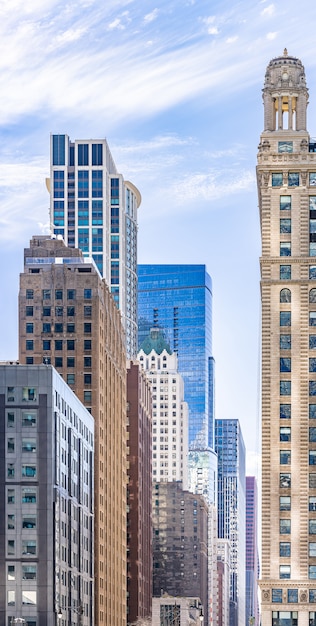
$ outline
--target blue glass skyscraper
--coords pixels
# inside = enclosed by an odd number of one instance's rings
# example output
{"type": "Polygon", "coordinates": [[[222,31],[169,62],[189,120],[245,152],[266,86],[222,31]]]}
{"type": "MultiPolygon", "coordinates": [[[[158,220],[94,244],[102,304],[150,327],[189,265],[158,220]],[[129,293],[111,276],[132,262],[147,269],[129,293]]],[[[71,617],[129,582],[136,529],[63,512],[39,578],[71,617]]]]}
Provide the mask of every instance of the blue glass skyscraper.
{"type": "Polygon", "coordinates": [[[189,407],[189,467],[191,463],[191,489],[206,496],[213,503],[216,499],[216,489],[214,483],[216,472],[216,458],[214,454],[214,363],[212,355],[212,282],[205,265],[138,265],[138,322],[139,344],[140,346],[153,327],[162,329],[171,348],[178,356],[178,369],[184,380],[184,397],[189,407]]]}

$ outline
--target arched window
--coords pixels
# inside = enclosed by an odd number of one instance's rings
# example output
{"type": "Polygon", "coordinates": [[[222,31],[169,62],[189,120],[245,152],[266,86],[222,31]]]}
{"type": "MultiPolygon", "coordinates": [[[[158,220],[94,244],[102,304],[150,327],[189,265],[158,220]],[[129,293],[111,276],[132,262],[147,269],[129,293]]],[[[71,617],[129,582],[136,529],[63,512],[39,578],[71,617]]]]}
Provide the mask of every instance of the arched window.
{"type": "MultiPolygon", "coordinates": [[[[289,303],[287,302],[291,302],[291,292],[289,289],[285,288],[280,291],[280,302],[285,303],[283,302],[289,303]]],[[[316,293],[316,288],[315,291],[316,293]]]]}
{"type": "Polygon", "coordinates": [[[309,301],[313,303],[315,303],[316,301],[316,288],[314,288],[310,290],[309,295],[309,301]]]}

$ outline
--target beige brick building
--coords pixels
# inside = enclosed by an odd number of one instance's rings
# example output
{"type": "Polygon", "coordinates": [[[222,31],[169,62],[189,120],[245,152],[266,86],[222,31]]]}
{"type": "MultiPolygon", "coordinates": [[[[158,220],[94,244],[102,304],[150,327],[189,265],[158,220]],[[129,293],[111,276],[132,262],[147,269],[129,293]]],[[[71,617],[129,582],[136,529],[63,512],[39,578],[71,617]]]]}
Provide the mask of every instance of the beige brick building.
{"type": "MultiPolygon", "coordinates": [[[[20,277],[19,308],[19,363],[28,364],[51,363],[57,370],[92,414],[95,420],[95,562],[94,566],[95,582],[95,624],[99,626],[123,626],[126,622],[126,486],[127,476],[126,423],[126,373],[125,340],[120,314],[105,282],[101,277],[93,262],[83,258],[82,252],[75,248],[67,248],[62,240],[43,236],[31,238],[30,248],[25,250],[24,271],[20,277]]],[[[90,624],[83,615],[83,625],[90,624]]]]}
{"type": "Polygon", "coordinates": [[[261,274],[262,317],[262,572],[261,576],[262,626],[314,626],[316,611],[316,154],[316,144],[311,140],[306,128],[306,116],[308,97],[304,68],[300,60],[290,56],[285,49],[283,55],[271,60],[267,68],[263,92],[264,114],[264,130],[260,138],[257,173],[262,241],[261,274]]]}

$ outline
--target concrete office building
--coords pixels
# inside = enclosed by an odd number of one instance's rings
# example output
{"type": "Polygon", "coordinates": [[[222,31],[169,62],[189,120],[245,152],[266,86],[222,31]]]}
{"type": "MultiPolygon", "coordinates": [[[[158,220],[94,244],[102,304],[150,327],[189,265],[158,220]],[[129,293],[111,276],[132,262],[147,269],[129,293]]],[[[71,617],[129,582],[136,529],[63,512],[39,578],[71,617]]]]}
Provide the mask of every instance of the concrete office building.
{"type": "Polygon", "coordinates": [[[127,521],[127,621],[130,625],[139,619],[151,617],[152,612],[152,468],[151,464],[152,454],[152,401],[150,384],[138,362],[129,361],[127,368],[127,402],[128,466],[127,521]]]}
{"type": "Polygon", "coordinates": [[[0,418],[1,430],[0,461],[2,479],[0,489],[0,551],[0,622],[4,625],[24,621],[30,626],[51,626],[77,623],[79,613],[82,626],[94,626],[94,572],[93,557],[94,511],[93,493],[94,421],[92,417],[52,366],[36,365],[0,364],[0,418]]]}
{"type": "Polygon", "coordinates": [[[81,249],[84,255],[93,258],[101,274],[105,279],[116,303],[121,312],[126,335],[126,350],[129,357],[135,357],[137,352],[137,210],[141,202],[140,193],[132,183],[124,180],[123,176],[118,172],[107,143],[105,139],[71,141],[68,135],[54,133],[51,137],[51,154],[50,177],[46,182],[50,193],[50,211],[51,233],[62,236],[68,246],[81,249]]]}
{"type": "Polygon", "coordinates": [[[259,145],[257,172],[262,243],[261,270],[262,326],[262,507],[261,620],[263,626],[284,624],[304,626],[316,624],[316,357],[316,257],[316,142],[310,138],[307,128],[308,91],[303,63],[285,50],[281,55],[271,60],[267,68],[263,87],[264,126],[259,145]]]}
{"type": "Polygon", "coordinates": [[[152,455],[153,481],[164,482],[180,481],[184,490],[188,489],[188,409],[187,404],[184,400],[184,389],[183,380],[178,372],[177,355],[172,353],[161,332],[157,329],[152,329],[149,335],[143,342],[138,355],[138,359],[151,384],[153,406],[152,455]]]}
{"type": "Polygon", "coordinates": [[[41,236],[33,238],[24,255],[24,271],[20,276],[19,307],[19,359],[21,363],[32,364],[51,363],[63,377],[95,419],[95,625],[122,626],[126,621],[126,493],[127,471],[126,428],[126,370],[125,341],[120,314],[105,282],[101,277],[92,259],[85,259],[80,250],[67,247],[62,240],[41,236]]]}
{"type": "Polygon", "coordinates": [[[165,593],[172,596],[189,597],[195,596],[200,599],[204,617],[204,624],[209,625],[208,564],[208,505],[202,496],[183,491],[181,483],[171,482],[172,483],[156,482],[153,485],[153,597],[159,597],[165,593]]]}
{"type": "MultiPolygon", "coordinates": [[[[217,621],[217,626],[229,626],[230,604],[230,541],[226,539],[218,539],[217,546],[217,561],[218,583],[217,621]]],[[[251,624],[246,621],[244,626],[251,626],[251,624]]]]}
{"type": "Polygon", "coordinates": [[[245,623],[245,554],[246,532],[245,523],[246,519],[245,480],[245,448],[239,421],[235,419],[216,419],[215,424],[215,444],[218,457],[218,535],[219,539],[230,539],[230,618],[229,622],[230,626],[239,626],[245,623]]]}
{"type": "Polygon", "coordinates": [[[258,510],[258,505],[257,482],[255,476],[246,476],[246,624],[250,624],[253,626],[259,626],[258,586],[259,570],[258,535],[258,524],[257,520],[258,510]]]}

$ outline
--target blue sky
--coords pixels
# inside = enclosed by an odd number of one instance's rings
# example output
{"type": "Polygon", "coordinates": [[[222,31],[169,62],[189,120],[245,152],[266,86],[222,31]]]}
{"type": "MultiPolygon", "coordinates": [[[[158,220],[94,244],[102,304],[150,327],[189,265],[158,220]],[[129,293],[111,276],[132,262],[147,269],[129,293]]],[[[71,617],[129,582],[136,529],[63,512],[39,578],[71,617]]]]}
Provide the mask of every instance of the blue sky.
{"type": "Polygon", "coordinates": [[[256,154],[263,123],[261,93],[266,65],[286,47],[291,55],[300,57],[305,66],[310,93],[308,124],[311,135],[316,137],[316,58],[314,50],[316,3],[306,0],[253,1],[197,0],[70,0],[66,3],[55,0],[0,0],[1,11],[0,34],[0,258],[2,295],[0,302],[0,360],[17,358],[17,300],[19,273],[23,265],[23,251],[32,235],[47,232],[48,198],[44,181],[49,172],[49,133],[66,133],[73,139],[106,137],[119,171],[139,188],[143,199],[139,214],[139,263],[205,263],[213,280],[213,351],[216,362],[216,415],[221,418],[231,417],[240,419],[248,453],[249,471],[255,471],[254,459],[259,447],[259,341],[260,325],[259,270],[260,239],[255,176],[256,154]]]}

